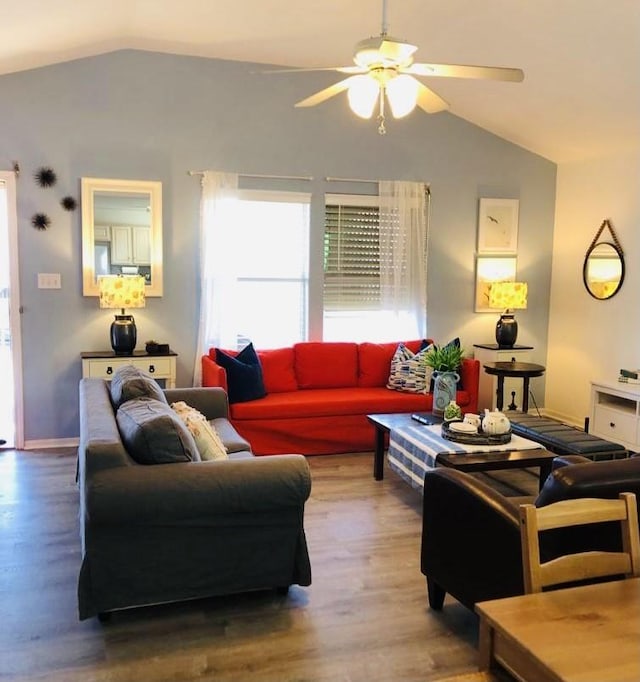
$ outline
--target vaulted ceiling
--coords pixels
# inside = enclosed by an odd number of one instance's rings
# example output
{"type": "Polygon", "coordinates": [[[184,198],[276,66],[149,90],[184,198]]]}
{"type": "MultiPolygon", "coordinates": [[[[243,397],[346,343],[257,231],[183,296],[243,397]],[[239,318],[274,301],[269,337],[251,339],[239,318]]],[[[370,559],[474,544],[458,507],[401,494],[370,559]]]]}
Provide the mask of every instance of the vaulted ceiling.
{"type": "MultiPolygon", "coordinates": [[[[450,112],[560,164],[640,148],[640,0],[387,0],[387,22],[390,34],[419,46],[415,61],[519,67],[526,72],[522,84],[435,78],[423,81],[450,103],[450,112]]],[[[357,41],[380,33],[383,0],[126,0],[55,0],[20,0],[0,14],[0,75],[125,48],[288,66],[308,67],[350,65],[357,41]]],[[[344,76],[327,71],[326,86],[344,76]]],[[[304,80],[305,73],[285,76],[304,80]]],[[[411,116],[428,116],[418,110],[411,116]]]]}

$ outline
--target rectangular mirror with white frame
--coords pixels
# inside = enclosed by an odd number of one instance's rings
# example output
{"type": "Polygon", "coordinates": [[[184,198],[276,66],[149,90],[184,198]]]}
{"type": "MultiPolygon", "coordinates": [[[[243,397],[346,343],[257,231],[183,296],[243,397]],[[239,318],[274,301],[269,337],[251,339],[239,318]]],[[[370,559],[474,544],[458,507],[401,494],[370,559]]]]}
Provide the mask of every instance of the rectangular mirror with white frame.
{"type": "Polygon", "coordinates": [[[114,274],[138,274],[144,276],[146,281],[146,296],[162,296],[163,290],[162,237],[162,184],[158,181],[150,181],[92,178],[81,178],[83,273],[83,296],[98,296],[98,276],[114,274]]]}

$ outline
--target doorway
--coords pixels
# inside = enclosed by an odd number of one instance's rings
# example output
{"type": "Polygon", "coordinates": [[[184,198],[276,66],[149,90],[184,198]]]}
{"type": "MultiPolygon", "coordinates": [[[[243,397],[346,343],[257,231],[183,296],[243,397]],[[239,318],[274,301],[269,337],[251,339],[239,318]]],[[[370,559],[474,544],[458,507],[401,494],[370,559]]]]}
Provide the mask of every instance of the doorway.
{"type": "Polygon", "coordinates": [[[16,175],[12,172],[0,171],[0,448],[24,448],[24,440],[22,390],[22,375],[18,262],[18,242],[16,200],[16,175]]]}

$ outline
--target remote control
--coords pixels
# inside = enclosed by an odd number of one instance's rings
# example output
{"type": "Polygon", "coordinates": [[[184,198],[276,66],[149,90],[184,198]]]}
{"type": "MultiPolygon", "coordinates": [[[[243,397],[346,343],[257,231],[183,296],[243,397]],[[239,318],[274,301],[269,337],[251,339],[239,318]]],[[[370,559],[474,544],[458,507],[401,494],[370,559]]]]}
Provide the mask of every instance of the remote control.
{"type": "Polygon", "coordinates": [[[427,418],[418,414],[412,414],[411,417],[414,420],[422,424],[426,425],[430,425],[432,422],[427,418]]]}

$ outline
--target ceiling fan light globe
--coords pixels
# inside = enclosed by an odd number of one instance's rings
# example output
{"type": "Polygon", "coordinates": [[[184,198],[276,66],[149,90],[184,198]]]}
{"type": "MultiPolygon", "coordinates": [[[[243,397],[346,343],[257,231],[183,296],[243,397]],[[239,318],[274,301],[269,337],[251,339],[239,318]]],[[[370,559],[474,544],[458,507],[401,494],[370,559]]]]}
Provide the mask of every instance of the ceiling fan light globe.
{"type": "Polygon", "coordinates": [[[411,113],[415,108],[417,103],[419,83],[412,76],[402,74],[390,80],[386,85],[386,92],[392,114],[396,119],[405,117],[411,113]]]}
{"type": "Polygon", "coordinates": [[[379,95],[379,86],[377,82],[368,75],[363,75],[354,77],[348,89],[347,95],[350,108],[356,115],[362,118],[367,119],[371,118],[379,95]]]}

